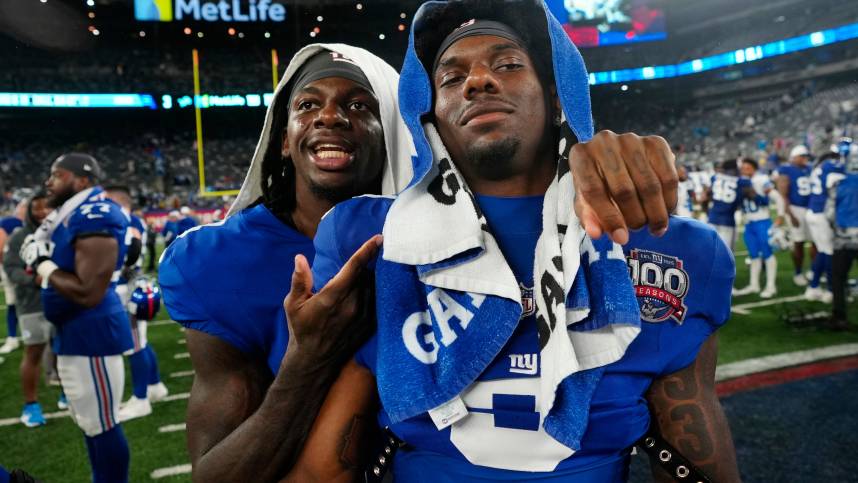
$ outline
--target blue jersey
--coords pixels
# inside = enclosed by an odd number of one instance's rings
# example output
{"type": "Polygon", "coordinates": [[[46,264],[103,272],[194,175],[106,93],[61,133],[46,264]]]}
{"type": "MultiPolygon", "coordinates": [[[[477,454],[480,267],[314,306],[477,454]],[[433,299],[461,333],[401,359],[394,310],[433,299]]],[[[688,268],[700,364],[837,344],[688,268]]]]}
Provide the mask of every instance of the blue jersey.
{"type": "MultiPolygon", "coordinates": [[[[588,426],[579,451],[560,462],[553,473],[529,473],[477,466],[468,461],[476,453],[493,451],[493,440],[509,437],[521,442],[518,453],[505,455],[511,462],[530,458],[544,446],[538,413],[520,397],[504,397],[527,394],[540,375],[539,361],[518,356],[535,352],[537,341],[526,316],[495,360],[468,391],[486,389],[493,423],[486,427],[465,420],[439,431],[427,414],[392,425],[383,408],[378,414],[379,425],[386,426],[410,445],[397,454],[393,467],[395,480],[413,482],[504,481],[550,481],[603,482],[624,481],[631,447],[648,429],[650,416],[644,395],[654,379],[687,367],[696,357],[699,347],[729,316],[731,290],[735,269],[732,256],[712,229],[691,219],[672,217],[670,230],[661,238],[652,237],[646,230],[635,231],[624,249],[642,313],[643,328],[622,359],[608,366],[591,402],[588,426]]],[[[317,254],[313,267],[315,286],[322,287],[366,239],[381,231],[391,199],[362,197],[340,204],[322,220],[315,239],[317,254]]],[[[527,287],[527,272],[532,270],[532,250],[541,213],[525,199],[517,205],[478,196],[478,201],[504,254],[522,284],[527,287]]],[[[373,338],[357,353],[356,361],[375,373],[378,353],[377,338],[373,338]]],[[[479,408],[471,408],[473,413],[486,411],[479,408]]]]}
{"type": "Polygon", "coordinates": [[[708,213],[708,220],[710,224],[724,226],[735,226],[735,213],[740,206],[742,201],[738,187],[738,178],[734,176],[718,173],[711,177],[711,203],[708,213]]]}
{"type": "Polygon", "coordinates": [[[809,198],[808,207],[813,213],[823,213],[825,208],[825,204],[828,199],[828,184],[829,175],[833,173],[845,174],[846,170],[846,164],[839,160],[829,159],[813,169],[810,176],[811,184],[811,193],[809,198]]]}
{"type": "Polygon", "coordinates": [[[115,273],[101,302],[93,308],[83,307],[64,297],[51,286],[40,293],[45,317],[57,326],[57,335],[54,346],[57,354],[99,356],[120,354],[133,346],[132,338],[125,309],[115,291],[115,283],[119,276],[118,271],[122,266],[127,248],[125,242],[128,219],[119,205],[105,197],[102,189],[96,186],[88,198],[73,211],[63,223],[59,223],[53,233],[51,240],[55,245],[51,260],[63,271],[75,273],[75,242],[79,239],[92,236],[103,236],[115,239],[118,245],[118,252],[114,267],[115,273]]]}
{"type": "Polygon", "coordinates": [[[167,220],[163,226],[161,232],[165,239],[165,242],[168,244],[175,240],[175,239],[179,234],[179,226],[178,221],[167,220]]]}
{"type": "Polygon", "coordinates": [[[790,183],[789,186],[788,198],[791,205],[807,208],[812,190],[812,186],[810,176],[811,169],[807,166],[803,167],[799,167],[792,164],[788,164],[778,168],[778,176],[784,176],[788,178],[790,183]]]}
{"type": "Polygon", "coordinates": [[[159,280],[165,305],[172,319],[186,327],[218,337],[250,356],[264,358],[273,375],[277,371],[288,341],[288,333],[282,303],[290,288],[295,256],[300,253],[312,261],[314,252],[311,240],[279,220],[263,205],[257,205],[219,222],[194,228],[180,236],[164,253],[159,269],[159,280]]]}
{"type": "Polygon", "coordinates": [[[183,218],[178,221],[177,231],[179,235],[198,225],[195,219],[189,216],[183,218]]]}
{"type": "Polygon", "coordinates": [[[1,219],[0,220],[0,227],[8,236],[16,229],[23,226],[23,222],[16,217],[6,217],[1,219]]]}
{"type": "Polygon", "coordinates": [[[742,210],[746,217],[750,221],[755,221],[759,219],[766,219],[770,217],[768,212],[770,200],[767,191],[773,188],[772,184],[765,176],[758,176],[753,179],[742,176],[738,182],[738,188],[742,201],[742,210]],[[749,188],[754,194],[749,197],[745,193],[749,188]]]}

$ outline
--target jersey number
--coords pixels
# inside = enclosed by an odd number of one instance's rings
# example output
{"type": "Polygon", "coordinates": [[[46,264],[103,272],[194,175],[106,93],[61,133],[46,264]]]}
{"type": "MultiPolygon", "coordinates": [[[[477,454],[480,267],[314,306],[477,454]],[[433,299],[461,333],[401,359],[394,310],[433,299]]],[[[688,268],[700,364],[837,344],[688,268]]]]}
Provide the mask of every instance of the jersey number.
{"type": "Polygon", "coordinates": [[[720,178],[717,178],[714,182],[712,186],[713,200],[729,204],[736,202],[737,192],[737,181],[720,178]]]}
{"type": "MultiPolygon", "coordinates": [[[[810,178],[804,176],[796,179],[796,183],[798,195],[803,197],[811,194],[812,186],[810,178]]],[[[821,190],[821,184],[820,187],[821,190]]]]}
{"type": "Polygon", "coordinates": [[[519,471],[551,471],[563,460],[572,455],[573,450],[561,444],[546,433],[541,424],[541,418],[538,409],[538,398],[534,394],[539,390],[539,378],[521,378],[477,382],[461,395],[470,412],[466,418],[452,425],[450,440],[460,452],[472,463],[482,466],[519,471]]]}

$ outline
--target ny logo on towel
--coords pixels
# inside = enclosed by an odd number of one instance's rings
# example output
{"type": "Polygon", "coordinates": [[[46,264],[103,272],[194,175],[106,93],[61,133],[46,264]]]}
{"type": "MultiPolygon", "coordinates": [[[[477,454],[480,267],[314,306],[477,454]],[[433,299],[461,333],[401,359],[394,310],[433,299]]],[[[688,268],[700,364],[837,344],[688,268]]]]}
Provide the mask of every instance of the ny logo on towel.
{"type": "Polygon", "coordinates": [[[509,354],[510,362],[510,367],[509,372],[517,374],[530,375],[535,375],[537,372],[538,354],[509,354]]]}

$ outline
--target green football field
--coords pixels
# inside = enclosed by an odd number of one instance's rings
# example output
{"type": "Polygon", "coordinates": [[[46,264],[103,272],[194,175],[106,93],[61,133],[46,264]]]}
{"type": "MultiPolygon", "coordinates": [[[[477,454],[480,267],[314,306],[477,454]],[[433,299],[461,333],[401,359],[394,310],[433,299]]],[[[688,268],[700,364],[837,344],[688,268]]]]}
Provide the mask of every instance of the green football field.
{"type": "MultiPolygon", "coordinates": [[[[170,391],[170,400],[155,404],[153,415],[122,424],[131,448],[131,482],[161,481],[190,481],[187,469],[180,466],[189,462],[186,452],[184,425],[187,398],[192,382],[191,365],[184,342],[184,335],[179,325],[168,321],[166,311],[162,309],[160,315],[163,322],[150,324],[149,341],[158,354],[162,378],[170,391]],[[161,478],[165,468],[181,474],[161,478]]],[[[44,427],[29,429],[17,422],[22,406],[18,370],[21,354],[20,349],[5,357],[5,362],[0,365],[0,464],[7,468],[22,468],[46,482],[84,482],[90,479],[87,457],[81,433],[68,416],[58,413],[56,406],[59,391],[57,387],[40,385],[39,399],[45,412],[54,415],[44,427]]],[[[779,295],[762,306],[745,306],[760,301],[755,295],[734,299],[734,314],[730,321],[720,332],[720,363],[797,350],[858,341],[858,332],[830,332],[813,328],[789,328],[779,319],[778,314],[785,310],[803,309],[814,312],[827,309],[826,305],[792,300],[804,290],[793,286],[791,280],[792,266],[787,253],[778,254],[779,264],[779,295]]],[[[737,249],[738,287],[747,284],[748,270],[743,257],[744,248],[740,243],[737,249]]],[[[858,323],[858,302],[850,305],[852,323],[858,323]]],[[[0,336],[5,337],[6,329],[4,307],[0,327],[0,336]]],[[[130,376],[126,375],[125,400],[131,392],[130,376]]],[[[858,278],[858,266],[851,275],[858,278]]]]}

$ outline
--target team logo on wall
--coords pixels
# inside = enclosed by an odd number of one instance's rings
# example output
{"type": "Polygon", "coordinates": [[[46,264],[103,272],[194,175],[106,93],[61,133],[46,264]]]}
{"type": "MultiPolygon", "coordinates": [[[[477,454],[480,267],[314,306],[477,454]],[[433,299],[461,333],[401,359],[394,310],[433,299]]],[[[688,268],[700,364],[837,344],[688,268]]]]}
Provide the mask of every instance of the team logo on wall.
{"type": "Polygon", "coordinates": [[[536,310],[535,304],[534,293],[534,289],[525,287],[520,281],[520,284],[522,312],[521,319],[525,318],[534,314],[536,310]]]}
{"type": "Polygon", "coordinates": [[[678,258],[654,252],[634,249],[630,253],[627,258],[630,273],[639,305],[642,320],[653,323],[659,323],[671,318],[679,324],[683,323],[687,310],[683,300],[689,289],[689,278],[683,267],[683,261],[678,258]]]}

